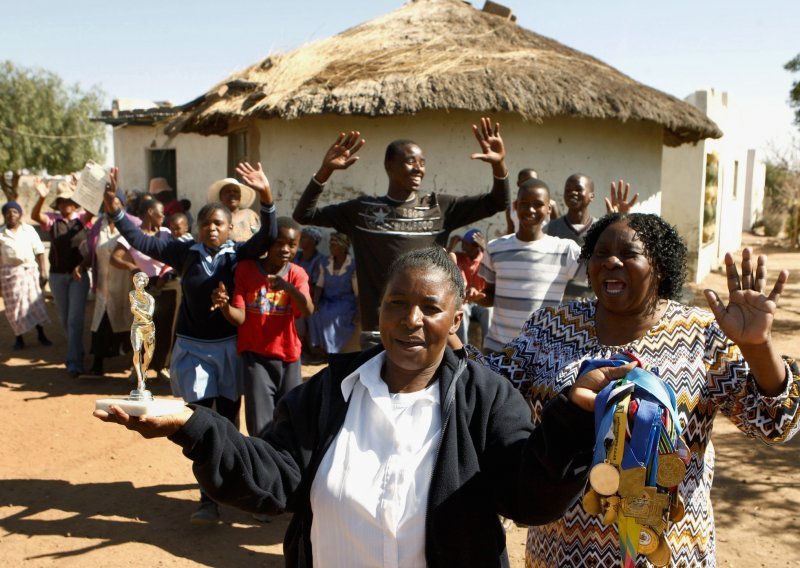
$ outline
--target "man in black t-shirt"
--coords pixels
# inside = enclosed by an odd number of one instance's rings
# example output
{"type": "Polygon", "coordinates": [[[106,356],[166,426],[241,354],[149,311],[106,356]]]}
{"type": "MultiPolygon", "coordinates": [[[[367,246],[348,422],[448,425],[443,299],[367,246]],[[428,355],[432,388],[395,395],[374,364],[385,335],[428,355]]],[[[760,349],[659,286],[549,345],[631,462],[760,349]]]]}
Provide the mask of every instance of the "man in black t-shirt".
{"type": "Polygon", "coordinates": [[[492,191],[478,195],[458,197],[433,193],[420,194],[419,190],[426,170],[424,154],[419,146],[410,140],[396,140],[387,146],[384,163],[389,183],[386,195],[378,197],[366,196],[318,208],[317,203],[325,184],[335,170],[347,169],[358,160],[356,153],[365,143],[358,132],[343,133],[327,151],[320,168],[312,177],[294,210],[293,218],[302,224],[330,227],[349,236],[352,240],[356,265],[362,330],[361,345],[365,348],[380,341],[378,333],[378,309],[389,265],[404,252],[438,243],[444,247],[451,231],[503,211],[508,203],[508,171],[505,164],[505,151],[498,124],[493,125],[488,118],[482,118],[480,127],[473,125],[473,131],[482,150],[471,157],[491,164],[494,177],[492,191]]]}

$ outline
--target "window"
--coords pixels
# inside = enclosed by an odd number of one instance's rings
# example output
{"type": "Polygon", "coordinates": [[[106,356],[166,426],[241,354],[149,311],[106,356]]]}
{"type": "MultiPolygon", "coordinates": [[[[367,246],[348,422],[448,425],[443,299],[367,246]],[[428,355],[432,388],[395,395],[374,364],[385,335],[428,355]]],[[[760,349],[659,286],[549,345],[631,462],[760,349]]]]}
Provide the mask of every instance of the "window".
{"type": "Polygon", "coordinates": [[[732,187],[733,195],[733,199],[737,199],[738,189],[739,160],[734,161],[733,184],[733,189],[732,187]]]}
{"type": "Polygon", "coordinates": [[[227,173],[228,177],[236,177],[235,167],[241,162],[249,161],[248,156],[247,131],[241,131],[228,135],[228,156],[227,173]]]}
{"type": "Polygon", "coordinates": [[[169,184],[171,188],[177,192],[176,167],[176,151],[173,149],[166,149],[164,150],[149,150],[149,179],[160,177],[165,178],[169,184]]]}

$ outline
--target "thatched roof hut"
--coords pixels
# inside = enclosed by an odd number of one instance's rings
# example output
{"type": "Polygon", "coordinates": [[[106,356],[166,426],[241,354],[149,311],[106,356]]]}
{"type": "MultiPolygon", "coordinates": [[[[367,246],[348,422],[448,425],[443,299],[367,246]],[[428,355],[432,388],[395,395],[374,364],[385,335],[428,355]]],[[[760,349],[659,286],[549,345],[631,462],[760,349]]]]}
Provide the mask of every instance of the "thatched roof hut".
{"type": "Polygon", "coordinates": [[[171,133],[226,134],[232,126],[252,118],[275,118],[292,119],[307,115],[331,114],[371,116],[407,115],[426,110],[456,110],[517,113],[529,121],[561,116],[629,121],[650,121],[663,127],[665,145],[674,146],[722,136],[717,126],[694,107],[674,97],[640,83],[595,58],[515,25],[515,21],[475,9],[461,0],[413,0],[397,10],[326,39],[319,40],[285,54],[275,54],[235,74],[184,107],[184,111],[168,126],[171,133]]]}

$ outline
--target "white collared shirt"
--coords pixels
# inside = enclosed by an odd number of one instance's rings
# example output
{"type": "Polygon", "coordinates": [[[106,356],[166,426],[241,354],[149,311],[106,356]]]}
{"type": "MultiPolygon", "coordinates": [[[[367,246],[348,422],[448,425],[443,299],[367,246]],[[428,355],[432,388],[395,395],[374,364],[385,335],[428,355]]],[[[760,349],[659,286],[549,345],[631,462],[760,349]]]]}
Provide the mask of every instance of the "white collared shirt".
{"type": "Polygon", "coordinates": [[[438,382],[418,392],[390,394],[380,374],[386,355],[382,352],[365,363],[343,381],[341,388],[344,400],[351,399],[343,426],[324,456],[312,484],[310,497],[313,514],[311,537],[315,567],[365,566],[400,567],[425,566],[425,524],[428,496],[435,457],[441,434],[441,408],[438,382]]]}
{"type": "Polygon", "coordinates": [[[36,264],[36,255],[45,253],[44,246],[34,227],[21,222],[17,229],[14,232],[5,225],[0,226],[0,264],[16,266],[23,264],[36,264]]]}

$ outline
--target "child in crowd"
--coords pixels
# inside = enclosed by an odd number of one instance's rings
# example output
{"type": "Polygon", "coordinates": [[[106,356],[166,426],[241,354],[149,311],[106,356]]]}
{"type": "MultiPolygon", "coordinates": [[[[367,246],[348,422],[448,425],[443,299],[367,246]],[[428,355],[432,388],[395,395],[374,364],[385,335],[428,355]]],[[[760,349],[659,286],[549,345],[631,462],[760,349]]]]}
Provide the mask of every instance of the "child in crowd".
{"type": "Polygon", "coordinates": [[[255,199],[255,194],[252,189],[233,178],[226,178],[213,183],[210,187],[208,193],[208,203],[221,202],[231,212],[233,229],[231,231],[231,239],[235,242],[245,242],[260,228],[260,220],[258,214],[250,208],[255,199]]]}
{"type": "Polygon", "coordinates": [[[275,407],[282,396],[302,382],[300,361],[301,345],[295,326],[295,317],[309,315],[314,311],[309,292],[308,277],[303,269],[290,262],[298,246],[300,226],[289,217],[281,217],[277,219],[278,234],[265,259],[241,261],[236,269],[234,290],[230,298],[222,281],[212,295],[212,309],[219,309],[227,320],[238,328],[237,350],[243,361],[244,391],[246,424],[250,436],[262,437],[272,421],[275,407]]]}
{"type": "Polygon", "coordinates": [[[466,290],[465,302],[462,306],[464,313],[461,324],[457,333],[463,344],[468,342],[470,319],[480,324],[482,342],[487,335],[492,315],[492,308],[480,304],[487,297],[483,291],[486,283],[479,273],[486,248],[486,242],[480,230],[472,228],[468,230],[460,240],[462,252],[452,253],[454,260],[461,272],[465,282],[466,290]]]}
{"type": "Polygon", "coordinates": [[[483,292],[487,295],[480,304],[495,307],[488,336],[484,340],[484,351],[500,351],[507,342],[515,339],[532,312],[542,307],[555,306],[561,302],[567,282],[575,275],[579,267],[580,247],[572,240],[555,238],[545,234],[542,228],[550,213],[550,190],[542,180],[530,179],[520,185],[513,207],[519,219],[519,227],[516,233],[493,240],[489,244],[479,272],[486,282],[483,292]]]}
{"type": "Polygon", "coordinates": [[[186,242],[192,242],[194,239],[191,233],[191,224],[186,214],[182,213],[176,213],[169,217],[168,227],[173,239],[176,240],[186,242]]]}
{"type": "Polygon", "coordinates": [[[314,302],[316,310],[312,317],[308,318],[310,343],[312,348],[325,354],[341,353],[355,331],[358,318],[356,264],[350,252],[350,239],[345,234],[337,232],[330,236],[330,257],[321,267],[315,286],[314,302]]]}
{"type": "MultiPolygon", "coordinates": [[[[235,243],[229,238],[232,227],[230,211],[220,203],[207,204],[198,213],[198,242],[167,241],[145,234],[126,217],[115,194],[117,170],[112,167],[111,182],[104,195],[107,214],[131,247],[174,268],[180,274],[182,295],[176,327],[176,335],[170,363],[170,376],[173,392],[189,403],[212,408],[235,425],[239,414],[241,391],[239,358],[237,354],[237,330],[218,311],[212,310],[211,295],[221,282],[233,290],[235,266],[246,259],[258,259],[265,254],[276,237],[275,214],[270,185],[260,165],[256,168],[241,162],[236,171],[261,197],[262,228],[245,243],[235,243]]],[[[189,520],[194,524],[207,525],[216,524],[219,519],[218,505],[201,492],[200,507],[189,520]]]]}

